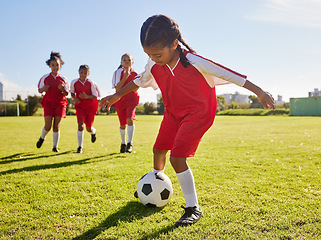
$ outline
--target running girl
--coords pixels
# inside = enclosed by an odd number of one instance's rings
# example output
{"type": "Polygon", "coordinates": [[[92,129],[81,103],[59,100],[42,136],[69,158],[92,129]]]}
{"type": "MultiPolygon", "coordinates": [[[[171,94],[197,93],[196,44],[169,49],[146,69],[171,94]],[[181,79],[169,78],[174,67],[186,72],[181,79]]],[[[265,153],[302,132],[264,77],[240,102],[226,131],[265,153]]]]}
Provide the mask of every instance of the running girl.
{"type": "Polygon", "coordinates": [[[87,78],[89,76],[90,70],[89,65],[81,65],[79,68],[79,78],[72,81],[70,88],[71,95],[74,100],[78,125],[78,130],[77,134],[78,140],[78,146],[77,153],[82,153],[83,149],[84,128],[84,124],[86,125],[86,129],[91,135],[91,142],[95,143],[96,139],[96,130],[93,126],[95,116],[97,113],[98,106],[98,102],[97,98],[101,96],[98,88],[96,84],[92,81],[87,78]]]}
{"type": "Polygon", "coordinates": [[[46,92],[41,101],[41,104],[44,110],[44,115],[45,125],[42,130],[42,133],[36,145],[38,149],[41,147],[44,141],[46,136],[50,130],[53,125],[53,152],[59,152],[58,147],[59,140],[60,136],[60,132],[59,130],[61,119],[66,117],[66,109],[67,101],[66,97],[69,92],[69,87],[66,78],[58,74],[58,72],[64,63],[61,58],[60,53],[56,52],[51,52],[50,57],[45,63],[51,68],[51,73],[44,75],[40,80],[38,84],[38,92],[41,93],[46,92]]]}
{"type": "Polygon", "coordinates": [[[144,50],[150,58],[147,63],[145,71],[127,86],[111,96],[104,97],[101,102],[102,107],[109,107],[121,97],[139,86],[146,87],[160,88],[165,106],[165,112],[154,147],[154,172],[164,171],[167,153],[170,149],[170,161],[177,175],[182,190],[186,205],[185,212],[175,225],[179,226],[192,224],[198,221],[203,215],[198,203],[193,174],[187,163],[186,158],[194,156],[195,152],[204,133],[210,128],[213,123],[216,111],[216,101],[215,86],[230,82],[246,88],[256,94],[262,104],[266,107],[274,109],[274,101],[271,95],[249,81],[245,76],[224,67],[212,61],[199,56],[185,41],[182,37],[177,24],[167,16],[161,15],[154,15],[146,20],[141,29],[140,40],[144,50]],[[182,49],[181,44],[189,50],[182,49]]]}
{"type": "MultiPolygon", "coordinates": [[[[126,152],[131,153],[133,148],[133,139],[135,127],[134,122],[136,119],[135,113],[136,107],[139,103],[139,95],[137,92],[138,86],[137,88],[125,95],[114,105],[116,109],[120,124],[121,145],[120,150],[121,154],[126,152]],[[126,124],[129,126],[127,128],[128,140],[126,145],[126,124]]],[[[133,58],[130,54],[126,53],[121,58],[121,64],[117,70],[115,71],[113,76],[112,81],[113,88],[115,88],[116,92],[118,91],[132,81],[138,74],[132,69],[133,62],[133,58]]]]}

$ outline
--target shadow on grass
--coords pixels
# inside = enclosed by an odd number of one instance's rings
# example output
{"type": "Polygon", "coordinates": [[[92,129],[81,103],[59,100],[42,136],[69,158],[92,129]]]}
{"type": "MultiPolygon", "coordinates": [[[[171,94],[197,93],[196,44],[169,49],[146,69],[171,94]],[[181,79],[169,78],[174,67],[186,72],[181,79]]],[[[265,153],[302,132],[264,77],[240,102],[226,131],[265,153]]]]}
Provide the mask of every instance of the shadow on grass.
{"type": "MultiPolygon", "coordinates": [[[[144,206],[139,202],[135,201],[131,201],[114,213],[109,216],[102,222],[97,226],[90,229],[77,237],[73,238],[73,240],[90,240],[94,239],[99,235],[106,230],[110,228],[118,225],[122,222],[132,222],[138,220],[156,213],[157,212],[161,211],[162,208],[148,208],[144,206]]],[[[158,231],[154,232],[150,235],[141,237],[140,240],[154,238],[161,234],[166,233],[174,229],[174,226],[170,226],[158,231]]]]}
{"type": "Polygon", "coordinates": [[[54,153],[43,155],[37,155],[33,153],[18,153],[14,154],[4,157],[0,158],[0,164],[6,164],[14,162],[18,162],[22,161],[33,160],[43,158],[53,157],[70,153],[72,153],[72,151],[68,151],[64,152],[54,153]],[[1,161],[4,160],[6,161],[1,161]]]}
{"type": "MultiPolygon", "coordinates": [[[[109,154],[98,156],[83,159],[74,161],[63,162],[50,164],[46,164],[33,166],[23,167],[25,168],[13,169],[9,170],[0,172],[0,175],[10,174],[22,172],[26,171],[27,172],[42,170],[49,169],[54,169],[72,166],[74,165],[78,165],[87,164],[94,162],[98,162],[97,158],[98,159],[102,159],[98,161],[104,161],[117,158],[125,158],[125,156],[122,156],[116,153],[113,153],[109,154]],[[115,157],[111,157],[114,155],[119,155],[115,157]],[[93,161],[91,161],[95,159],[97,160],[93,161]]],[[[71,153],[73,151],[65,151],[67,152],[62,152],[57,154],[51,155],[46,155],[38,156],[32,159],[42,158],[53,157],[60,155],[71,153]]]]}

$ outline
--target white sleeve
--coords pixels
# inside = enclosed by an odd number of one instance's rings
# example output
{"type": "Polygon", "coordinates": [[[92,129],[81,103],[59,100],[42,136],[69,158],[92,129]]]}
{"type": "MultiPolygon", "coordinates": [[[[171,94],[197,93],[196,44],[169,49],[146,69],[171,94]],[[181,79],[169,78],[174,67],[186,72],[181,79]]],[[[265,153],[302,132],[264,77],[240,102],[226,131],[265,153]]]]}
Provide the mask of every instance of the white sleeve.
{"type": "Polygon", "coordinates": [[[75,82],[79,79],[75,79],[71,82],[70,87],[70,91],[71,93],[75,93],[75,89],[74,86],[75,82]]]}
{"type": "Polygon", "coordinates": [[[92,95],[93,95],[98,98],[100,97],[100,92],[98,87],[95,82],[94,82],[90,80],[91,85],[91,89],[92,95]]]}
{"type": "Polygon", "coordinates": [[[188,53],[186,56],[189,61],[204,77],[209,85],[213,88],[214,86],[226,84],[231,83],[233,83],[239,86],[243,86],[245,84],[246,80],[247,77],[223,66],[212,61],[199,56],[192,53],[188,53]]]}
{"type": "Polygon", "coordinates": [[[149,59],[145,67],[145,71],[136,76],[137,77],[133,80],[136,85],[144,88],[151,87],[155,90],[159,89],[158,88],[158,86],[151,72],[151,69],[155,63],[150,59],[149,59]]]}
{"type": "Polygon", "coordinates": [[[121,73],[123,72],[123,68],[120,68],[116,70],[113,75],[112,82],[112,88],[116,88],[117,84],[120,82],[121,78],[121,73]]]}
{"type": "Polygon", "coordinates": [[[70,91],[69,85],[67,81],[66,77],[60,75],[60,76],[64,81],[65,85],[64,83],[64,87],[65,91],[69,93],[70,91]]]}
{"type": "Polygon", "coordinates": [[[46,76],[47,78],[49,74],[47,74],[42,77],[41,78],[38,83],[38,89],[42,89],[45,85],[44,81],[46,78],[46,76]]]}

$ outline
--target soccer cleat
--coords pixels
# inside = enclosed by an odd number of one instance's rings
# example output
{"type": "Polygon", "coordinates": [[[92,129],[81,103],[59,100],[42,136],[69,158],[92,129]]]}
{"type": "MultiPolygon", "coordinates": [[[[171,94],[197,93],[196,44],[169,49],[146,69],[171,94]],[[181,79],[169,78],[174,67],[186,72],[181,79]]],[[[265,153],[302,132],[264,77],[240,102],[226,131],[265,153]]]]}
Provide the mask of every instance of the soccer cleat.
{"type": "Polygon", "coordinates": [[[136,190],[134,193],[134,197],[137,198],[138,198],[138,194],[136,190]]]}
{"type": "Polygon", "coordinates": [[[91,141],[93,144],[96,140],[96,132],[95,134],[91,134],[91,141]]]}
{"type": "Polygon", "coordinates": [[[82,147],[78,147],[77,149],[77,153],[82,153],[83,151],[82,147]]]}
{"type": "Polygon", "coordinates": [[[176,227],[183,226],[187,226],[195,223],[202,217],[203,217],[202,211],[198,210],[197,210],[195,206],[193,207],[189,207],[185,208],[183,205],[182,207],[185,211],[185,212],[181,218],[175,224],[176,227]]]}
{"type": "Polygon", "coordinates": [[[126,150],[126,152],[131,153],[133,149],[133,147],[132,143],[127,143],[126,150]]]}
{"type": "Polygon", "coordinates": [[[40,137],[36,144],[37,148],[40,148],[42,145],[44,141],[44,139],[40,137]]]}
{"type": "Polygon", "coordinates": [[[121,144],[120,153],[125,153],[126,151],[126,144],[121,144]]]}
{"type": "Polygon", "coordinates": [[[59,152],[58,148],[54,147],[53,147],[52,151],[55,152],[59,152]]]}

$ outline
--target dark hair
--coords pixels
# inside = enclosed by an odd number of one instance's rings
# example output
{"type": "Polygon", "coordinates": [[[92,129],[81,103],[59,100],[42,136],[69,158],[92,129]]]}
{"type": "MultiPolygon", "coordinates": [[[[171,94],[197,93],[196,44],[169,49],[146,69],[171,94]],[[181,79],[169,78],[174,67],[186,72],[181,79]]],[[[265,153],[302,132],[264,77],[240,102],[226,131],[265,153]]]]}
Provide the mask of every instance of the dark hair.
{"type": "Polygon", "coordinates": [[[80,65],[79,70],[80,71],[82,69],[88,70],[87,71],[88,74],[90,71],[90,67],[88,65],[84,64],[82,65],[80,65]]]}
{"type": "MultiPolygon", "coordinates": [[[[121,61],[124,56],[128,56],[129,58],[133,59],[132,55],[128,54],[130,53],[126,53],[121,56],[121,61]]],[[[120,67],[119,65],[118,69],[123,67],[120,63],[120,67]]]]}
{"type": "MultiPolygon", "coordinates": [[[[148,18],[143,24],[141,28],[140,38],[142,46],[150,47],[151,46],[157,46],[162,48],[165,47],[170,47],[176,39],[186,47],[190,52],[195,52],[185,41],[182,37],[179,28],[178,24],[172,19],[164,15],[158,14],[160,15],[154,15],[148,18]]],[[[186,68],[190,64],[184,53],[179,43],[177,48],[179,51],[182,65],[186,68]]]]}
{"type": "Polygon", "coordinates": [[[64,63],[64,61],[62,61],[61,56],[59,52],[55,52],[51,51],[50,57],[46,62],[46,63],[49,67],[49,65],[52,60],[56,60],[55,61],[59,60],[62,66],[64,63]]]}

